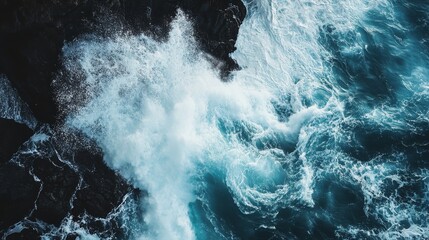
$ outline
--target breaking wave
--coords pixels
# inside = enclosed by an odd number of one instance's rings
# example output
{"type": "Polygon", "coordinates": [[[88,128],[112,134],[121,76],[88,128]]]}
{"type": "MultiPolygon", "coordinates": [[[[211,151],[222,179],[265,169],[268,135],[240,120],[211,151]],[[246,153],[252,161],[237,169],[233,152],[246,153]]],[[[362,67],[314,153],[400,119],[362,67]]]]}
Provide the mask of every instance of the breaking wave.
{"type": "Polygon", "coordinates": [[[138,187],[147,190],[148,196],[144,201],[143,223],[137,224],[130,238],[154,239],[236,239],[365,238],[395,239],[412,238],[429,238],[429,107],[429,58],[429,5],[417,2],[380,0],[374,1],[357,0],[338,3],[334,0],[312,1],[261,1],[246,1],[248,15],[240,29],[236,52],[231,55],[243,69],[232,72],[231,81],[222,81],[218,72],[199,48],[192,34],[191,22],[180,11],[174,20],[167,41],[158,41],[146,35],[133,36],[121,33],[110,38],[86,37],[67,45],[64,50],[64,65],[70,81],[58,88],[58,99],[68,116],[64,126],[84,133],[102,148],[107,163],[138,187]]]}

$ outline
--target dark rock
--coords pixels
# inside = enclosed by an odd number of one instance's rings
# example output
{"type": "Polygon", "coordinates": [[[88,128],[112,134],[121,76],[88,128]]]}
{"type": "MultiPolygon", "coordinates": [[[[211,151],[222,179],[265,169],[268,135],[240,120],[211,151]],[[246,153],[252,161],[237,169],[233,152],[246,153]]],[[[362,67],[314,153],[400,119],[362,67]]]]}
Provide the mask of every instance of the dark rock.
{"type": "MultiPolygon", "coordinates": [[[[62,1],[48,0],[36,1],[16,0],[10,1],[6,0],[0,2],[0,72],[5,73],[12,84],[17,90],[22,99],[28,104],[38,120],[51,123],[54,122],[57,110],[53,97],[51,86],[52,76],[55,72],[57,68],[60,54],[65,38],[65,31],[62,19],[67,18],[67,14],[77,9],[76,5],[84,5],[86,1],[62,1]]],[[[79,15],[80,19],[85,19],[83,15],[79,15]]]]}
{"type": "Polygon", "coordinates": [[[246,14],[246,9],[241,0],[216,0],[218,1],[207,0],[193,1],[187,0],[184,5],[184,9],[189,9],[187,12],[195,19],[195,23],[197,35],[202,43],[202,48],[225,63],[221,70],[225,74],[239,67],[235,61],[228,55],[236,50],[235,45],[238,34],[239,28],[246,14]]]}
{"type": "Polygon", "coordinates": [[[62,44],[62,40],[57,31],[54,27],[39,27],[35,26],[23,32],[19,32],[2,36],[0,41],[0,45],[5,47],[0,47],[0,54],[5,57],[0,60],[0,71],[4,72],[9,78],[23,100],[28,103],[31,109],[39,120],[46,122],[53,122],[56,111],[55,105],[52,97],[50,84],[52,75],[55,71],[55,65],[58,60],[58,54],[61,50],[62,44]]]}
{"type": "Polygon", "coordinates": [[[26,228],[21,231],[22,232],[16,233],[14,233],[6,237],[6,240],[36,240],[41,239],[39,232],[37,230],[30,228],[26,228]]]}
{"type": "Polygon", "coordinates": [[[34,206],[39,190],[39,185],[27,171],[11,163],[0,165],[0,181],[1,185],[0,190],[0,229],[4,229],[19,221],[30,213],[34,206]]]}
{"type": "Polygon", "coordinates": [[[11,156],[15,153],[22,144],[23,143],[30,138],[33,133],[33,131],[24,124],[17,123],[12,120],[0,118],[0,164],[5,162],[9,160],[11,156]]]}
{"type": "Polygon", "coordinates": [[[33,165],[33,172],[43,183],[43,187],[36,204],[38,209],[34,212],[33,217],[58,226],[62,220],[68,213],[71,207],[70,202],[72,196],[76,190],[79,181],[79,177],[69,166],[62,163],[57,159],[41,159],[39,158],[34,160],[33,165]]]}
{"type": "Polygon", "coordinates": [[[85,150],[80,150],[75,156],[75,161],[79,164],[81,173],[83,174],[83,185],[80,190],[77,191],[76,195],[76,199],[73,204],[74,205],[73,214],[76,216],[86,212],[95,217],[105,217],[116,207],[122,202],[125,195],[132,190],[132,187],[120,176],[104,164],[101,154],[91,153],[85,150]]]}

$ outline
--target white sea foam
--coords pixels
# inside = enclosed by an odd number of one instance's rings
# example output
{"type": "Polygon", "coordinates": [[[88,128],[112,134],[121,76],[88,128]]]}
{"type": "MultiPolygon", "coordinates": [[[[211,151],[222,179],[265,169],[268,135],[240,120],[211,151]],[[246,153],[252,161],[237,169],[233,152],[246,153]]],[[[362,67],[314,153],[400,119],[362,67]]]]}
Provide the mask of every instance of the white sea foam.
{"type": "Polygon", "coordinates": [[[316,108],[303,109],[285,123],[279,121],[272,107],[273,94],[271,89],[258,82],[239,79],[227,83],[220,80],[218,74],[204,58],[202,54],[191,47],[194,40],[189,35],[189,24],[184,16],[180,15],[174,22],[168,42],[159,43],[145,36],[128,36],[106,41],[95,40],[76,43],[67,47],[65,51],[66,57],[77,57],[80,69],[72,69],[84,73],[90,102],[67,120],[69,126],[80,130],[96,140],[103,149],[107,160],[113,168],[118,169],[138,186],[148,190],[150,196],[148,202],[148,212],[144,218],[150,232],[144,238],[175,239],[191,239],[195,237],[193,228],[189,218],[188,204],[195,199],[194,192],[196,182],[190,182],[198,173],[197,164],[206,164],[215,166],[227,172],[227,181],[244,212],[246,208],[257,208],[261,205],[269,206],[287,191],[282,179],[283,169],[271,152],[261,152],[253,145],[243,145],[240,139],[232,133],[219,130],[219,121],[223,121],[225,125],[239,123],[238,127],[247,126],[255,130],[255,136],[261,138],[268,135],[278,134],[288,138],[297,138],[297,129],[316,112],[316,108]],[[264,180],[259,183],[256,179],[264,180]]]}
{"type": "MultiPolygon", "coordinates": [[[[324,174],[337,174],[341,180],[359,186],[364,194],[366,213],[395,224],[398,220],[385,209],[397,209],[399,202],[383,201],[383,178],[397,179],[393,166],[378,161],[357,164],[340,150],[339,144],[353,138],[341,126],[361,121],[345,114],[343,99],[347,92],[335,83],[333,74],[324,62],[331,54],[319,43],[320,29],[329,24],[333,24],[339,33],[350,31],[364,19],[365,13],[381,5],[385,9],[390,9],[388,0],[339,2],[332,0],[316,1],[246,1],[248,16],[241,27],[236,50],[232,55],[244,69],[233,73],[231,82],[223,82],[202,53],[196,48],[188,20],[180,13],[174,22],[167,42],[158,42],[146,36],[118,36],[107,39],[92,38],[75,42],[67,46],[64,51],[66,67],[69,71],[76,72],[83,81],[71,83],[83,87],[84,93],[60,91],[60,102],[75,104],[79,107],[68,117],[67,126],[83,132],[96,141],[102,148],[107,162],[135,184],[149,192],[145,222],[148,230],[141,239],[196,239],[195,225],[190,220],[189,203],[200,197],[198,189],[205,174],[219,172],[239,209],[245,214],[257,212],[265,217],[275,217],[280,208],[294,204],[298,206],[315,207],[313,197],[315,181],[324,174]],[[281,102],[289,113],[283,118],[279,117],[275,104],[281,102]],[[281,144],[289,144],[294,147],[289,153],[281,144]],[[72,100],[75,95],[84,96],[77,103],[72,100]],[[375,204],[380,204],[379,212],[373,211],[375,204]]],[[[374,109],[365,113],[363,118],[374,119],[392,129],[401,126],[404,121],[387,123],[390,114],[380,109],[374,109]]],[[[427,229],[421,226],[413,225],[408,229],[389,231],[411,237],[413,228],[418,236],[427,236],[427,229]]],[[[352,228],[338,230],[348,236],[368,230],[352,228]]],[[[368,234],[384,238],[391,236],[387,231],[368,234]]],[[[352,45],[349,51],[362,49],[366,46],[352,45]]],[[[215,229],[222,229],[212,221],[215,229]]]]}

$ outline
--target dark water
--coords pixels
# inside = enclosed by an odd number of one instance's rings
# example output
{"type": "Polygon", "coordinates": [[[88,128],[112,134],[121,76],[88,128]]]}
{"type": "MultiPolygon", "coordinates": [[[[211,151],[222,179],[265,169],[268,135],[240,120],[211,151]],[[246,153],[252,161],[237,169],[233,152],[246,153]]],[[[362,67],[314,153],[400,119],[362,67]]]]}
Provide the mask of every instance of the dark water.
{"type": "Polygon", "coordinates": [[[315,1],[246,1],[248,15],[241,27],[236,51],[233,55],[243,69],[233,73],[231,82],[223,83],[189,36],[189,23],[183,15],[176,18],[168,42],[158,42],[146,36],[123,36],[107,39],[81,40],[67,46],[64,51],[68,71],[76,73],[81,89],[76,94],[87,100],[78,102],[67,97],[69,93],[59,88],[60,102],[77,110],[69,115],[67,127],[81,131],[96,141],[106,154],[106,161],[137,186],[148,190],[149,196],[143,204],[148,209],[142,222],[130,221],[135,231],[128,238],[145,237],[151,239],[429,239],[429,1],[357,0],[343,2],[331,0],[315,1]]]}

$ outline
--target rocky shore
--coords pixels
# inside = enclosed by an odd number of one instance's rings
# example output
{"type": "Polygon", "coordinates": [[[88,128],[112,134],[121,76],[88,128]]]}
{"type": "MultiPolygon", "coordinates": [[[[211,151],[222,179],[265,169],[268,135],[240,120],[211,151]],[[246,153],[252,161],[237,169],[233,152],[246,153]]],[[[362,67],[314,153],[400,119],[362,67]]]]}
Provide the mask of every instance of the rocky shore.
{"type": "MultiPolygon", "coordinates": [[[[107,1],[95,0],[42,0],[38,1],[18,0],[0,0],[0,75],[5,77],[20,99],[15,99],[16,103],[22,102],[28,110],[25,115],[34,116],[36,122],[34,127],[11,113],[10,106],[0,107],[0,235],[5,239],[38,239],[42,235],[67,239],[75,239],[79,233],[66,233],[65,228],[70,229],[70,222],[85,222],[84,227],[91,233],[101,236],[119,238],[126,236],[127,230],[121,228],[120,221],[113,213],[126,201],[130,201],[143,197],[146,193],[142,190],[136,189],[115,172],[108,168],[103,160],[103,153],[94,146],[90,148],[71,146],[62,141],[67,133],[59,131],[62,121],[52,87],[52,82],[55,76],[61,69],[61,54],[64,44],[86,34],[108,34],[109,27],[104,25],[106,18],[118,20],[111,25],[120,26],[133,34],[145,32],[161,39],[168,33],[169,24],[180,7],[193,21],[197,40],[203,50],[213,57],[213,62],[225,78],[239,66],[229,56],[234,47],[240,25],[247,11],[240,0],[194,0],[172,0],[164,1],[142,0],[111,0],[107,1]]],[[[1,101],[7,96],[0,96],[1,101]]]]}

